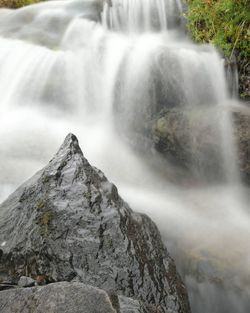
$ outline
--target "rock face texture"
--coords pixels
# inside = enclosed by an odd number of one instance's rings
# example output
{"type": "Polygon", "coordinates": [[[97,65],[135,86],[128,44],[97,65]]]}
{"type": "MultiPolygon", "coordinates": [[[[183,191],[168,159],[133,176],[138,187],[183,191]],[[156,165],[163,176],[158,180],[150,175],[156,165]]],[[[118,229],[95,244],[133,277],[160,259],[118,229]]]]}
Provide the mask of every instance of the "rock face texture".
{"type": "MultiPolygon", "coordinates": [[[[0,280],[15,284],[21,276],[28,276],[43,284],[61,281],[76,281],[103,289],[110,294],[119,295],[139,300],[149,306],[153,306],[155,312],[163,313],[167,312],[178,313],[190,312],[186,290],[176,271],[174,263],[163,244],[159,233],[155,225],[147,216],[133,213],[129,207],[120,197],[115,186],[108,181],[102,172],[90,165],[83,155],[75,136],[70,134],[66,138],[63,144],[55,156],[46,167],[24,184],[0,206],[0,280]]],[[[24,297],[29,297],[29,292],[40,292],[39,288],[32,291],[22,291],[24,297]]],[[[1,296],[0,307],[4,304],[1,296]]],[[[120,301],[125,305],[128,301],[120,301]]],[[[10,290],[3,292],[15,292],[10,290]]]]}
{"type": "Polygon", "coordinates": [[[241,112],[235,112],[233,118],[234,116],[234,134],[236,139],[238,151],[238,163],[241,175],[243,179],[246,183],[250,184],[250,108],[247,113],[241,112]]]}
{"type": "Polygon", "coordinates": [[[63,312],[74,313],[100,313],[104,312],[109,313],[115,313],[108,296],[104,291],[79,283],[74,283],[60,282],[62,283],[57,283],[39,287],[21,289],[14,289],[6,291],[2,291],[0,294],[0,309],[2,313],[10,313],[15,312],[26,313],[30,312],[37,313],[50,312],[59,313],[63,312]]]}
{"type": "Polygon", "coordinates": [[[153,309],[144,305],[144,304],[139,301],[121,296],[115,298],[103,290],[80,283],[59,282],[43,286],[28,288],[19,288],[0,292],[0,309],[1,313],[42,313],[46,312],[55,313],[154,313],[153,309]]]}

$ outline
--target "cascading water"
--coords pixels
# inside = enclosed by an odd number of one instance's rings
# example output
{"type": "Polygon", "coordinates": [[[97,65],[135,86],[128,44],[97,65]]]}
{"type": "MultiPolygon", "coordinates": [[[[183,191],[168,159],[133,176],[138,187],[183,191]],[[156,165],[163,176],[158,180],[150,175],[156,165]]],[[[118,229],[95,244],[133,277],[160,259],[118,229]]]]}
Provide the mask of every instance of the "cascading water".
{"type": "Polygon", "coordinates": [[[187,284],[193,312],[200,313],[245,313],[249,311],[250,290],[249,254],[250,222],[246,193],[238,178],[229,112],[227,106],[229,102],[222,61],[216,51],[210,46],[195,47],[184,35],[181,16],[182,6],[179,0],[75,0],[71,1],[53,1],[39,4],[14,11],[0,9],[0,199],[2,200],[19,184],[47,162],[68,132],[73,132],[78,136],[84,152],[89,161],[101,169],[118,187],[122,196],[135,209],[147,213],[157,222],[187,284]],[[190,173],[160,158],[153,148],[148,126],[154,121],[158,114],[172,109],[189,112],[195,121],[199,120],[200,125],[194,133],[187,128],[187,139],[192,151],[189,156],[190,173]],[[208,128],[213,128],[213,142],[218,148],[215,153],[201,151],[197,139],[199,135],[206,142],[203,132],[208,128]],[[133,146],[140,147],[136,152],[133,146]],[[181,182],[184,175],[186,183],[181,182]],[[217,162],[210,162],[213,157],[217,162]]]}

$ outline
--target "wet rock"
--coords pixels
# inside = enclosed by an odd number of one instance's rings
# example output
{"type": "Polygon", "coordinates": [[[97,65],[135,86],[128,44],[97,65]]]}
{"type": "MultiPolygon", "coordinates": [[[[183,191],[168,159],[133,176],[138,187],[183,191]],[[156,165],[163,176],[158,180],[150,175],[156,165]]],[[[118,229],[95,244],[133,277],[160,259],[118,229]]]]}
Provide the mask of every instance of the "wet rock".
{"type": "Polygon", "coordinates": [[[221,139],[219,125],[219,119],[221,118],[218,112],[212,108],[206,109],[192,109],[174,108],[162,111],[157,118],[154,119],[152,123],[152,133],[155,149],[163,155],[174,164],[182,167],[190,171],[190,176],[201,178],[206,177],[207,180],[214,179],[223,179],[223,172],[224,170],[222,161],[223,157],[221,151],[221,139]]]}
{"type": "MultiPolygon", "coordinates": [[[[214,179],[223,180],[226,176],[226,171],[224,159],[222,152],[223,141],[228,140],[221,135],[226,132],[222,125],[223,113],[218,110],[212,109],[193,110],[175,108],[162,111],[152,124],[152,136],[156,150],[173,163],[190,170],[191,176],[200,178],[204,177],[208,180],[214,179]]],[[[232,126],[233,134],[232,142],[236,144],[236,158],[241,176],[245,182],[250,183],[250,109],[246,106],[237,110],[233,107],[231,112],[228,113],[232,115],[233,122],[232,126]]]]}
{"type": "Polygon", "coordinates": [[[84,157],[75,136],[71,134],[66,137],[63,144],[55,156],[48,165],[24,184],[0,206],[0,244],[2,244],[2,255],[0,261],[0,278],[7,277],[18,281],[21,276],[29,276],[46,284],[59,281],[77,281],[104,289],[110,294],[120,295],[142,301],[146,305],[156,307],[160,313],[171,312],[182,313],[190,311],[185,287],[176,271],[175,265],[162,242],[159,232],[154,224],[147,216],[134,213],[120,197],[115,186],[109,182],[101,171],[91,166],[84,157]]]}
{"type": "Polygon", "coordinates": [[[234,133],[237,145],[238,160],[238,164],[242,178],[246,183],[250,184],[250,107],[248,108],[246,107],[244,111],[242,110],[243,111],[234,112],[233,116],[234,124],[234,133]]]}
{"type": "Polygon", "coordinates": [[[237,63],[239,75],[239,94],[241,99],[245,101],[250,101],[250,70],[249,55],[244,57],[238,54],[237,57],[237,63]]]}
{"type": "Polygon", "coordinates": [[[225,64],[226,76],[230,94],[234,97],[238,97],[239,96],[241,100],[245,101],[249,101],[250,99],[250,71],[249,56],[241,56],[238,50],[236,52],[232,54],[229,59],[229,57],[225,57],[225,64]]]}

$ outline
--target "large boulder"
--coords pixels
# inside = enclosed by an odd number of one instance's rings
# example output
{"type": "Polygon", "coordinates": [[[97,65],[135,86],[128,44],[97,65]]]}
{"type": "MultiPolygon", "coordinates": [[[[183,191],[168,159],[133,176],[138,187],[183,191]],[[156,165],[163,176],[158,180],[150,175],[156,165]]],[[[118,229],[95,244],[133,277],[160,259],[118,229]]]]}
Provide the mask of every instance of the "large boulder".
{"type": "Polygon", "coordinates": [[[159,232],[154,224],[147,216],[134,213],[120,197],[115,186],[109,182],[101,171],[91,166],[84,157],[75,136],[71,134],[66,137],[63,144],[55,156],[48,165],[23,185],[6,200],[0,207],[0,281],[15,284],[21,276],[28,276],[40,282],[47,283],[62,281],[77,281],[104,289],[108,292],[140,300],[146,304],[155,306],[160,313],[182,313],[190,312],[186,290],[176,270],[174,262],[162,242],[159,232]]]}
{"type": "Polygon", "coordinates": [[[133,313],[155,313],[155,308],[145,305],[139,301],[121,296],[110,295],[103,290],[85,284],[73,282],[59,282],[43,286],[39,286],[31,288],[18,288],[0,292],[0,309],[1,313],[42,313],[46,312],[55,313],[133,313]]]}

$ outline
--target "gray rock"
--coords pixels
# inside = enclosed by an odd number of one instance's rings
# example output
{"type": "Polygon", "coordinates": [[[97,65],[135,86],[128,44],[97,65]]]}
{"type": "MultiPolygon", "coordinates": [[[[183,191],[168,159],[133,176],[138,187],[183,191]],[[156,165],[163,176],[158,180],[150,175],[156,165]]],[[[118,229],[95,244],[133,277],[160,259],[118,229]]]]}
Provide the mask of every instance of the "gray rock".
{"type": "Polygon", "coordinates": [[[1,313],[31,313],[48,313],[46,312],[55,313],[153,313],[158,312],[156,308],[144,305],[142,302],[121,296],[115,298],[111,296],[105,291],[98,288],[80,283],[58,282],[60,283],[54,283],[44,286],[29,288],[22,288],[0,292],[0,309],[1,313]]]}
{"type": "Polygon", "coordinates": [[[245,110],[237,111],[239,112],[234,112],[233,116],[234,126],[234,134],[236,141],[237,145],[238,159],[237,157],[238,165],[239,169],[242,177],[245,182],[250,185],[250,102],[249,105],[245,107],[245,110]]]}
{"type": "Polygon", "coordinates": [[[30,287],[35,285],[36,281],[33,279],[29,277],[23,276],[21,276],[18,282],[18,286],[23,287],[30,287]]]}
{"type": "Polygon", "coordinates": [[[190,312],[186,290],[176,270],[175,265],[162,242],[159,232],[154,224],[147,216],[133,213],[129,207],[120,197],[115,186],[108,181],[102,172],[90,165],[83,155],[75,136],[70,134],[66,138],[63,144],[55,156],[47,166],[23,185],[0,206],[0,243],[1,247],[0,268],[0,279],[4,280],[12,278],[18,280],[20,276],[29,276],[43,283],[74,280],[106,290],[107,292],[140,300],[146,304],[156,306],[159,312],[173,312],[179,313],[190,312]]]}
{"type": "Polygon", "coordinates": [[[153,313],[158,312],[156,307],[155,307],[151,305],[145,305],[141,302],[133,299],[122,296],[120,296],[118,297],[119,305],[119,309],[121,313],[153,313]]]}
{"type": "Polygon", "coordinates": [[[14,289],[6,291],[2,291],[0,294],[0,311],[3,313],[30,313],[28,312],[37,313],[83,313],[116,313],[106,292],[102,290],[79,283],[75,283],[59,282],[61,283],[56,283],[45,286],[21,289],[14,289]]]}

